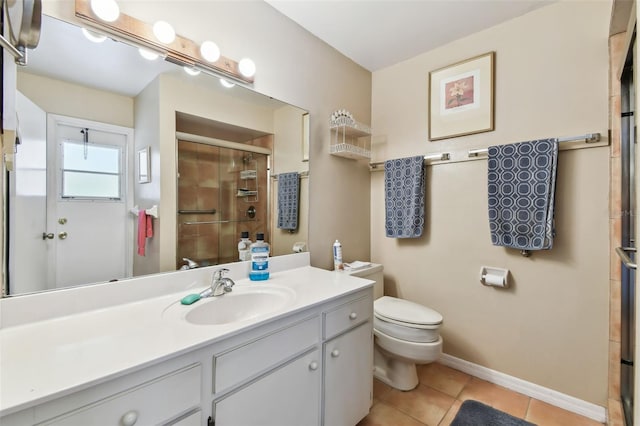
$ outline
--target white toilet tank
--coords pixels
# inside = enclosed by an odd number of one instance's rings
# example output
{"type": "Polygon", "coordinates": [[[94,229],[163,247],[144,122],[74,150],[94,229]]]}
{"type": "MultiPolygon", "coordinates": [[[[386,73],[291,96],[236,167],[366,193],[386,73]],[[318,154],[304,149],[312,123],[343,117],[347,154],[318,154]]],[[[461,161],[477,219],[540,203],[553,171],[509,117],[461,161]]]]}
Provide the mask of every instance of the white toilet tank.
{"type": "Polygon", "coordinates": [[[370,266],[355,270],[356,271],[345,270],[345,272],[353,276],[364,278],[375,281],[374,288],[374,300],[379,298],[384,295],[383,267],[384,265],[371,263],[370,266]]]}

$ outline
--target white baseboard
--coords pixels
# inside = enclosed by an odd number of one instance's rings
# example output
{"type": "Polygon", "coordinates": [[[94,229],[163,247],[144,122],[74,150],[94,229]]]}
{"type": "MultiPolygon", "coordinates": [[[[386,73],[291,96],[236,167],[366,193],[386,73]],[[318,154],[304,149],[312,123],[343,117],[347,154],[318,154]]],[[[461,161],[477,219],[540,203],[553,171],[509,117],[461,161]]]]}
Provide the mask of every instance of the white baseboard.
{"type": "Polygon", "coordinates": [[[600,406],[524,380],[451,356],[443,353],[439,361],[442,364],[484,380],[507,388],[536,399],[589,418],[602,423],[606,423],[607,417],[605,407],[600,406]]]}

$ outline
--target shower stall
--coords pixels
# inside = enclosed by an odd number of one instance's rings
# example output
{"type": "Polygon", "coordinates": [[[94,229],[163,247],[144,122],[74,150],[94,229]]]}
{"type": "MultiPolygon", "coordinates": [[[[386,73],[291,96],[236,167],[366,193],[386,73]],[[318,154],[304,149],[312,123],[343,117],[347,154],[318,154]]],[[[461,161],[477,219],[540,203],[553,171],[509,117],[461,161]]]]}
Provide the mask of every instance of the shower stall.
{"type": "Polygon", "coordinates": [[[227,144],[223,141],[200,142],[178,138],[177,211],[177,236],[176,265],[177,269],[188,263],[187,258],[201,266],[206,266],[232,262],[238,260],[237,244],[243,231],[247,231],[251,240],[255,241],[256,232],[265,233],[265,239],[269,241],[269,157],[267,149],[250,145],[245,148],[236,143],[227,144]]]}

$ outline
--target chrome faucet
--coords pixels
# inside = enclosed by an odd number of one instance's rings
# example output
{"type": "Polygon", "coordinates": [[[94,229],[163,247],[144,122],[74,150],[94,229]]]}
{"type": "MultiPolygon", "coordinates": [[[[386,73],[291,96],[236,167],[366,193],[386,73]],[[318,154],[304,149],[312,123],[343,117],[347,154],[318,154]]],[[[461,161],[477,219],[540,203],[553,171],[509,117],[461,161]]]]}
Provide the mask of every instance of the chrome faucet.
{"type": "Polygon", "coordinates": [[[199,267],[199,264],[196,262],[186,257],[182,259],[186,264],[181,267],[180,270],[184,270],[193,269],[199,267]]]}
{"type": "Polygon", "coordinates": [[[209,295],[216,297],[224,295],[224,294],[232,291],[232,287],[236,284],[233,280],[223,275],[230,271],[226,268],[222,268],[214,271],[211,287],[212,293],[209,295]]]}

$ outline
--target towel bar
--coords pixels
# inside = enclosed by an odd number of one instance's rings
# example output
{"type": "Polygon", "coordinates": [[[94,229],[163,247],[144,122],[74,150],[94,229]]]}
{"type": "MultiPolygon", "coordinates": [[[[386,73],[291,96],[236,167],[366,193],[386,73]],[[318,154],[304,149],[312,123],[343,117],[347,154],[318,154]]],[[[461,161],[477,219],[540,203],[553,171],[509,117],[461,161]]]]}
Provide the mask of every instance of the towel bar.
{"type": "MultiPolygon", "coordinates": [[[[155,205],[148,209],[144,210],[146,214],[155,218],[158,218],[158,207],[159,206],[155,205]]],[[[139,209],[137,205],[130,209],[130,213],[134,215],[135,216],[139,216],[139,211],[142,209],[139,209]]]]}
{"type": "MultiPolygon", "coordinates": [[[[304,178],[308,178],[309,176],[309,172],[307,171],[301,171],[303,172],[299,172],[299,176],[301,179],[304,178]]],[[[278,174],[273,174],[275,175],[271,175],[271,178],[277,180],[278,178],[278,174]]]]}
{"type": "Polygon", "coordinates": [[[216,209],[213,209],[209,210],[178,210],[178,214],[214,214],[218,211],[216,209]]]}
{"type": "MultiPolygon", "coordinates": [[[[582,135],[562,138],[558,138],[558,142],[566,142],[584,140],[585,143],[591,143],[600,141],[601,137],[601,133],[589,133],[582,135]]],[[[488,154],[488,148],[484,148],[482,149],[476,149],[468,151],[468,157],[477,157],[482,154],[488,154]]]]}
{"type": "MultiPolygon", "coordinates": [[[[430,154],[424,156],[424,160],[446,161],[450,160],[450,154],[447,152],[444,153],[430,154]]],[[[371,169],[380,170],[384,170],[384,163],[386,162],[377,162],[373,163],[369,163],[370,170],[371,169]]]]}

